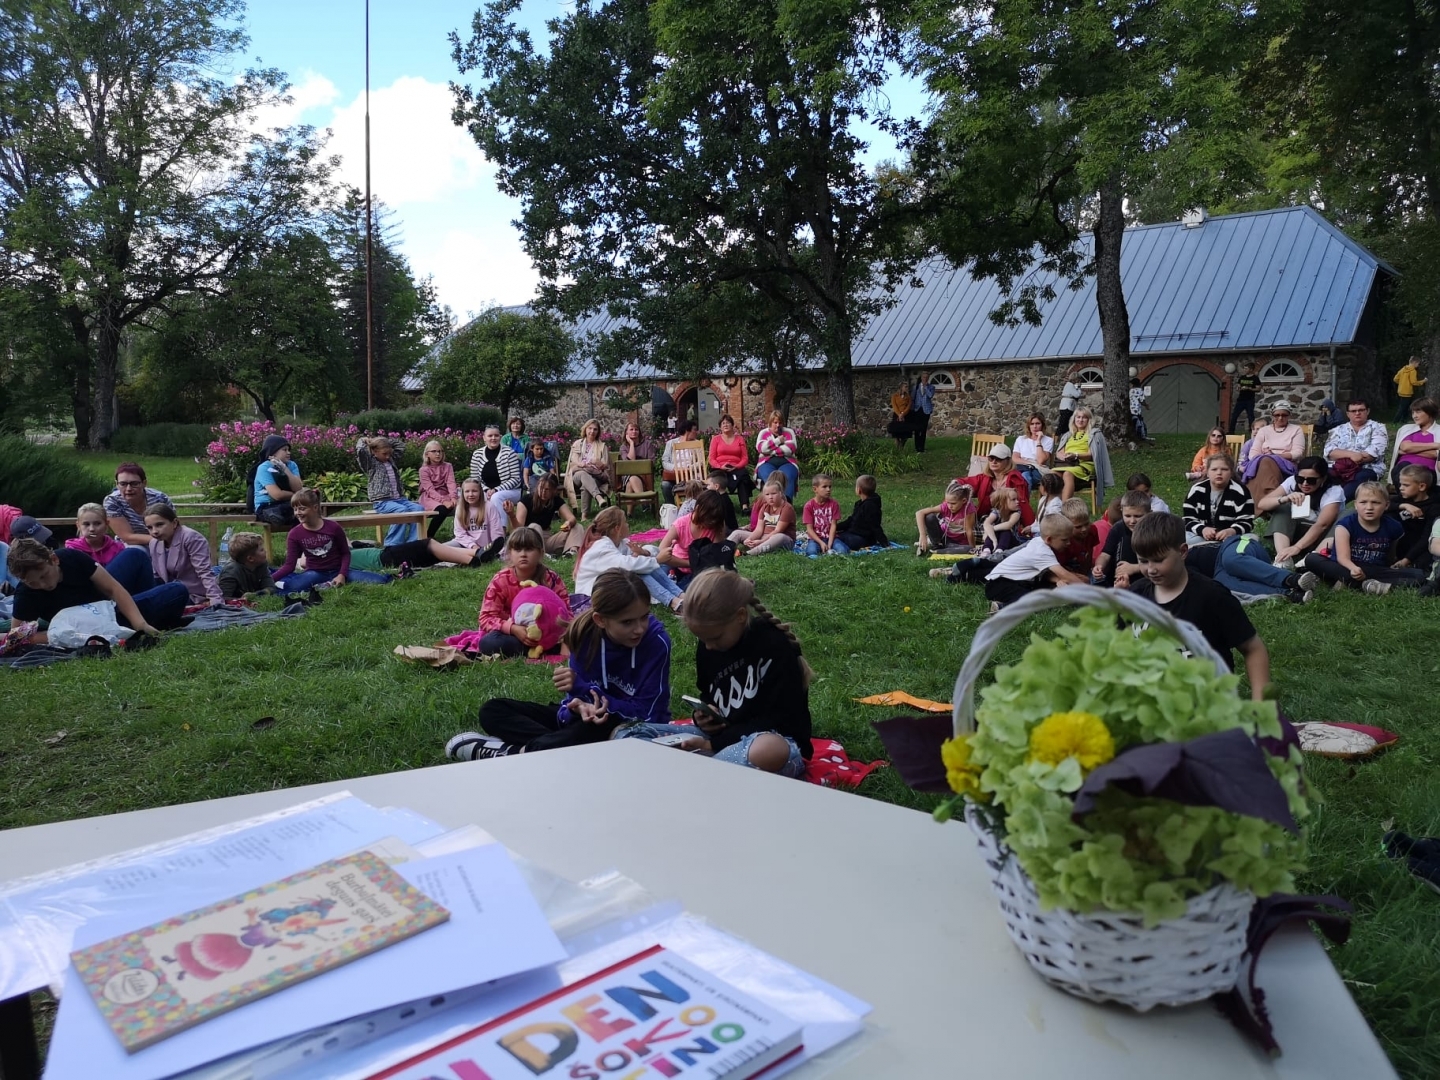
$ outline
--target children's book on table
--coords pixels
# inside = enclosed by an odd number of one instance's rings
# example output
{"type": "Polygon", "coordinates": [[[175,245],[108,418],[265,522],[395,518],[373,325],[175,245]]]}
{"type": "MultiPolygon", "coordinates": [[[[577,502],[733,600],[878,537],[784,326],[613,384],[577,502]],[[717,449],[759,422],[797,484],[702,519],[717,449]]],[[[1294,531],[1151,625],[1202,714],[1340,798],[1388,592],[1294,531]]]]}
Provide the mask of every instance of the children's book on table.
{"type": "Polygon", "coordinates": [[[658,944],[564,988],[544,996],[394,1066],[373,1074],[370,1080],[430,1080],[438,1076],[463,1080],[533,1080],[538,1076],[575,1077],[632,1076],[742,1080],[758,1076],[801,1053],[803,1026],[658,944]]]}

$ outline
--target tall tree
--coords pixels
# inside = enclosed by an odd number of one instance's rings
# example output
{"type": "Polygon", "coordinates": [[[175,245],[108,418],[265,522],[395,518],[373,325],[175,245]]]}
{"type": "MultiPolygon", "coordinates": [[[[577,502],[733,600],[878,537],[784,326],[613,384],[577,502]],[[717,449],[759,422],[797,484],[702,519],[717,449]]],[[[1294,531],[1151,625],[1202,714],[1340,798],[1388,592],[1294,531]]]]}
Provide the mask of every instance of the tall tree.
{"type": "Polygon", "coordinates": [[[157,368],[202,384],[231,386],[247,396],[264,419],[275,422],[277,403],[290,400],[329,415],[337,403],[351,400],[346,343],[334,293],[339,270],[324,240],[312,232],[295,232],[235,270],[219,294],[190,298],[155,337],[151,360],[157,368]]]}
{"type": "Polygon", "coordinates": [[[158,308],[183,293],[214,288],[233,262],[315,213],[324,198],[329,166],[309,129],[265,133],[255,129],[259,111],[284,95],[285,85],[278,71],[248,71],[237,77],[227,70],[230,57],[245,46],[239,0],[0,0],[0,241],[13,257],[2,261],[11,285],[49,290],[82,358],[73,371],[72,406],[79,441],[95,448],[108,439],[123,336],[158,308]]]}
{"type": "Polygon", "coordinates": [[[438,348],[438,355],[426,371],[426,397],[435,402],[494,403],[507,418],[514,408],[530,413],[551,407],[559,398],[561,385],[567,376],[574,342],[556,320],[544,313],[525,315],[497,308],[486,312],[455,333],[438,348]]]}
{"type": "Polygon", "coordinates": [[[332,216],[332,250],[341,267],[340,301],[352,384],[358,391],[357,404],[364,404],[367,379],[372,380],[375,408],[393,407],[401,398],[400,381],[422,361],[430,347],[447,337],[452,323],[450,313],[439,305],[431,278],[416,281],[407,261],[398,249],[398,231],[389,210],[377,200],[374,205],[373,264],[371,303],[371,371],[367,372],[365,209],[363,195],[350,188],[332,216]]]}
{"type": "Polygon", "coordinates": [[[479,87],[456,87],[455,121],[466,125],[495,167],[501,189],[522,199],[522,242],[542,273],[542,303],[572,318],[605,306],[614,314],[632,316],[645,334],[664,334],[673,321],[646,315],[647,304],[669,309],[697,290],[706,293],[736,282],[777,306],[815,343],[830,370],[834,413],[840,421],[854,422],[851,341],[885,299],[904,266],[895,249],[897,194],[863,166],[858,124],[882,117],[876,103],[899,46],[889,2],[761,0],[741,7],[718,0],[578,0],[572,13],[550,23],[549,54],[538,53],[529,34],[510,21],[520,0],[497,0],[476,14],[468,43],[451,36],[460,72],[480,74],[479,87]]]}
{"type": "MultiPolygon", "coordinates": [[[[957,262],[978,257],[1009,286],[1037,267],[1072,272],[1076,259],[1064,251],[1086,226],[1093,227],[1093,251],[1086,270],[1094,274],[1104,356],[1104,425],[1114,432],[1127,430],[1130,331],[1121,278],[1121,246],[1127,209],[1141,220],[1161,220],[1251,182],[1251,142],[1238,77],[1243,59],[1258,42],[1253,6],[1212,0],[1100,0],[1086,5],[1054,4],[1046,0],[996,0],[969,4],[927,3],[917,9],[918,47],[912,61],[942,102],[927,130],[913,146],[915,171],[928,187],[971,189],[977,204],[971,213],[1001,225],[993,231],[958,228],[946,221],[928,230],[938,247],[957,262]],[[976,248],[975,237],[999,241],[976,248]]],[[[999,314],[1036,318],[1042,294],[1024,285],[1014,304],[999,314]]]]}

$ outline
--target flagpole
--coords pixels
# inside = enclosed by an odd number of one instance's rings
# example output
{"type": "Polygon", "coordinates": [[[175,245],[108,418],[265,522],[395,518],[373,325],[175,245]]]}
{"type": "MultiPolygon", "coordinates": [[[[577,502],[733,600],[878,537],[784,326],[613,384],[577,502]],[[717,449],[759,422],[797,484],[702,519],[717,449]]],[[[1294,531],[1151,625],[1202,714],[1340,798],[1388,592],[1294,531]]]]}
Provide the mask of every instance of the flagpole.
{"type": "Polygon", "coordinates": [[[373,221],[371,183],[370,94],[370,1],[365,0],[365,211],[366,217],[365,240],[365,260],[366,270],[365,285],[367,409],[374,409],[373,380],[373,246],[372,237],[373,221]]]}

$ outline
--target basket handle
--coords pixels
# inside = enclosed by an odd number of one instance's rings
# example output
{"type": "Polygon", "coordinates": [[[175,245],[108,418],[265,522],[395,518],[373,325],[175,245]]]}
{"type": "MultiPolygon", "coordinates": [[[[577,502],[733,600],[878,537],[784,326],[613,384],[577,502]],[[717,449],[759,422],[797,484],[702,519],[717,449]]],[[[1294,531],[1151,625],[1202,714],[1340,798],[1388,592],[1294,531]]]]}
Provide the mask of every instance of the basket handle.
{"type": "Polygon", "coordinates": [[[1212,662],[1220,675],[1231,675],[1230,667],[1193,624],[1177,619],[1155,603],[1127,590],[1074,585],[1055,589],[1037,590],[985,620],[976,631],[967,657],[957,677],[953,697],[953,727],[956,738],[975,731],[975,686],[984,668],[1005,635],[1033,614],[1050,609],[1070,607],[1099,607],[1166,630],[1194,654],[1212,662]]]}

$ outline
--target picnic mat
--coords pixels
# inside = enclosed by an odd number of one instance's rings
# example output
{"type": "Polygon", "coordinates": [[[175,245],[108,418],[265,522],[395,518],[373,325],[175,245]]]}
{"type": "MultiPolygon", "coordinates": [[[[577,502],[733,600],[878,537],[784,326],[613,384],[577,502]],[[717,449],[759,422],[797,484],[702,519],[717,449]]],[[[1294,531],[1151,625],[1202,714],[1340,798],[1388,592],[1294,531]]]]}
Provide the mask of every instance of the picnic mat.
{"type": "MultiPolygon", "coordinates": [[[[449,647],[470,654],[467,658],[472,660],[491,661],[504,659],[497,654],[488,657],[480,655],[480,643],[485,633],[477,629],[471,629],[449,636],[435,646],[397,646],[394,653],[402,659],[417,660],[438,668],[458,666],[457,662],[437,663],[423,655],[426,651],[449,647]]],[[[535,658],[525,658],[526,663],[558,664],[567,660],[557,652],[535,658]]]]}
{"type": "Polygon", "coordinates": [[[630,534],[627,539],[632,542],[639,544],[653,543],[657,543],[665,537],[667,530],[663,528],[658,528],[630,534]]]}
{"type": "Polygon", "coordinates": [[[239,607],[205,607],[195,614],[189,624],[169,632],[176,634],[220,630],[297,617],[304,614],[306,608],[298,603],[289,605],[281,611],[262,612],[239,607]]]}
{"type": "Polygon", "coordinates": [[[915,697],[903,691],[892,691],[854,699],[858,703],[881,706],[896,706],[905,705],[928,712],[941,713],[950,713],[954,710],[951,703],[941,702],[915,697]]]}
{"type": "Polygon", "coordinates": [[[812,738],[813,752],[803,775],[804,780],[821,786],[834,787],[856,787],[872,772],[889,764],[883,759],[867,763],[850,759],[842,744],[832,739],[812,738]]]}
{"type": "MultiPolygon", "coordinates": [[[[847,554],[851,555],[864,555],[875,554],[891,550],[905,549],[908,545],[892,542],[887,545],[873,545],[865,548],[853,549],[847,554]]],[[[817,559],[821,557],[820,555],[809,555],[798,545],[792,549],[794,553],[806,558],[817,559]]]]}

